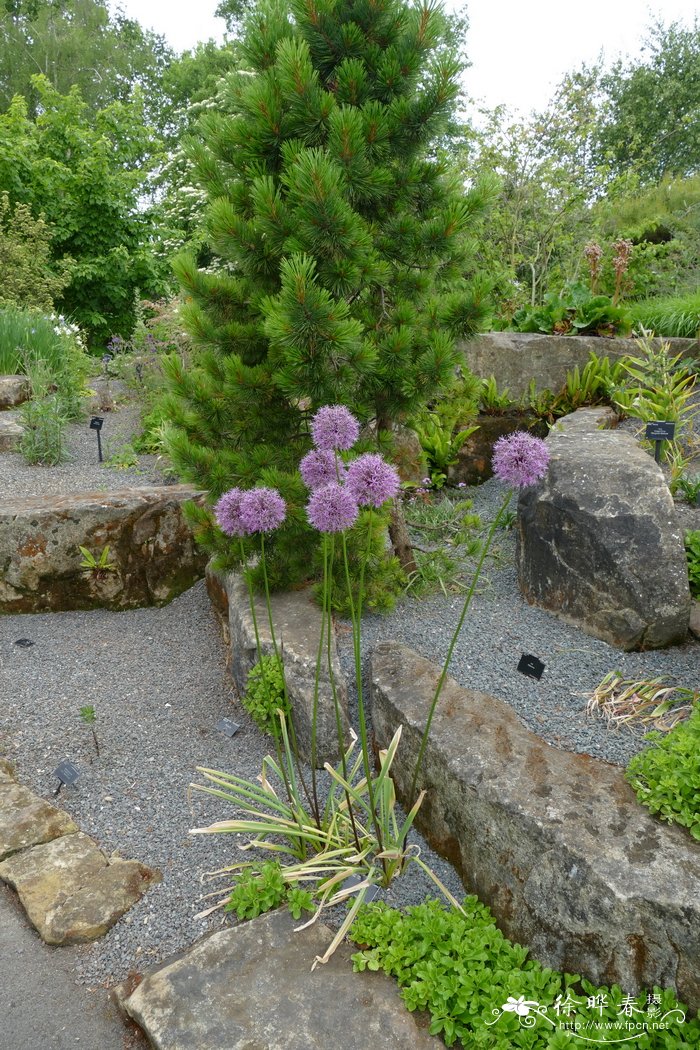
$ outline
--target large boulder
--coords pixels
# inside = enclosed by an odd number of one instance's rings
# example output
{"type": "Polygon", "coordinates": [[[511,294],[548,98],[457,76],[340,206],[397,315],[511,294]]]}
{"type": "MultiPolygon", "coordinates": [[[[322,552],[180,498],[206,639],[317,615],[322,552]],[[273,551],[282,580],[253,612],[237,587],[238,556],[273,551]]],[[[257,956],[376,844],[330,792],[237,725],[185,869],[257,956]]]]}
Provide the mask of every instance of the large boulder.
{"type": "Polygon", "coordinates": [[[15,413],[5,412],[0,415],[0,452],[9,452],[17,450],[19,447],[23,436],[24,430],[19,422],[15,413]]]}
{"type": "Polygon", "coordinates": [[[23,849],[51,841],[59,837],[76,832],[77,827],[68,815],[14,781],[12,774],[0,766],[0,862],[23,849]]]}
{"type": "MultiPolygon", "coordinates": [[[[577,366],[582,370],[593,351],[598,357],[608,356],[612,361],[627,355],[638,355],[638,346],[633,338],[602,338],[593,336],[547,335],[538,333],[488,332],[476,336],[462,344],[465,361],[474,373],[484,378],[494,375],[498,376],[499,388],[507,388],[512,398],[517,399],[527,394],[530,383],[534,380],[537,391],[548,389],[556,393],[565,384],[567,372],[577,366]]],[[[698,341],[690,339],[669,339],[672,354],[682,353],[690,357],[698,356],[698,341]]],[[[657,346],[663,340],[653,340],[657,346]]]]}
{"type": "Polygon", "coordinates": [[[196,547],[192,532],[183,514],[183,504],[189,500],[202,501],[203,493],[186,485],[128,488],[107,493],[97,492],[6,500],[0,509],[0,613],[23,613],[103,607],[118,609],[164,604],[192,585],[204,572],[206,558],[196,547]],[[97,560],[107,546],[110,569],[83,569],[81,545],[97,560]]]}
{"type": "Polygon", "coordinates": [[[13,408],[21,404],[29,399],[31,395],[31,388],[29,380],[26,375],[0,375],[0,410],[13,408]]]}
{"type": "MultiPolygon", "coordinates": [[[[275,593],[271,597],[271,609],[276,638],[282,654],[296,740],[302,757],[310,762],[317,658],[320,638],[321,611],[308,590],[275,593]]],[[[209,594],[222,622],[228,653],[228,664],[240,696],[245,693],[248,674],[258,659],[255,627],[251,612],[248,588],[239,574],[221,574],[207,567],[207,583],[209,594]]],[[[318,683],[316,733],[316,765],[321,769],[325,762],[335,763],[340,758],[334,693],[338,703],[344,740],[347,745],[349,728],[347,687],[333,637],[331,641],[331,669],[329,673],[326,643],[318,683]]],[[[263,655],[274,652],[264,597],[256,595],[255,605],[258,634],[263,655]]]]}
{"type": "Polygon", "coordinates": [[[688,632],[690,597],[683,536],[663,473],[650,455],[626,432],[596,429],[596,409],[573,414],[551,431],[547,441],[552,456],[547,475],[538,485],[522,490],[518,503],[517,564],[520,589],[527,601],[553,612],[590,634],[624,650],[654,649],[683,642],[688,632]]]}
{"type": "MultiPolygon", "coordinates": [[[[432,846],[455,865],[466,887],[491,908],[504,934],[530,948],[534,957],[549,967],[583,975],[596,984],[618,983],[626,994],[657,985],[675,987],[681,999],[697,1011],[700,999],[700,846],[681,827],[664,825],[639,804],[620,767],[552,747],[523,726],[510,706],[497,698],[461,687],[448,677],[435,712],[418,786],[427,792],[416,823],[432,846]]],[[[441,670],[403,645],[387,642],[375,647],[371,668],[372,718],[377,747],[386,748],[399,724],[404,730],[392,770],[399,798],[406,804],[419,745],[441,670]]]]}
{"type": "Polygon", "coordinates": [[[116,998],[127,1016],[137,1022],[146,1033],[152,1046],[166,1050],[328,1050],[336,1045],[349,1050],[439,1050],[443,1042],[427,1034],[424,1017],[407,1011],[394,981],[381,973],[352,973],[350,946],[341,945],[328,963],[311,970],[315,957],[322,955],[334,936],[331,930],[319,922],[298,932],[288,913],[277,911],[199,940],[185,954],[148,975],[135,990],[127,983],[116,990],[116,998]]]}

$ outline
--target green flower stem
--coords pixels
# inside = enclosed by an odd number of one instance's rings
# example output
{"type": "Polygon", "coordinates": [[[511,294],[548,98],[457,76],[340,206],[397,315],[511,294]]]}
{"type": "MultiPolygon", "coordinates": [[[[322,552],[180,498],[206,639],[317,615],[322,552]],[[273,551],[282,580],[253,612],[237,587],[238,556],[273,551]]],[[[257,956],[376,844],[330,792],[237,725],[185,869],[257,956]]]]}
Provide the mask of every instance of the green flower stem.
{"type": "Polygon", "coordinates": [[[416,796],[416,787],[426,748],[431,725],[440,695],[445,682],[455,646],[459,636],[478,582],[484,562],[492,543],[495,532],[510,503],[513,494],[511,489],[508,493],[494,519],[482,548],[473,576],[471,584],[467,593],[457,625],[453,633],[433,699],[430,707],[427,721],[422,737],[408,798],[408,810],[413,806],[416,796]]]}
{"type": "MultiPolygon", "coordinates": [[[[334,706],[340,758],[343,780],[348,781],[346,751],[341,715],[332,663],[332,640],[333,634],[332,611],[332,602],[331,598],[333,582],[332,568],[335,560],[335,538],[331,534],[329,563],[330,571],[327,564],[323,566],[327,571],[324,577],[324,608],[327,618],[326,624],[327,658],[329,678],[334,706]]],[[[358,853],[361,849],[351,798],[347,789],[345,795],[355,843],[358,853]]]]}
{"type": "MultiPolygon", "coordinates": [[[[292,707],[289,699],[285,672],[280,651],[277,642],[272,613],[269,583],[266,566],[265,545],[265,535],[261,532],[261,565],[263,576],[266,606],[273,650],[279,666],[282,671],[282,676],[285,704],[290,713],[288,721],[288,727],[294,756],[300,781],[308,803],[311,808],[316,820],[318,820],[318,813],[314,807],[311,795],[307,786],[302,772],[292,715],[292,707]]],[[[280,763],[282,768],[284,763],[280,763]]]]}
{"type": "Polygon", "coordinates": [[[312,792],[316,819],[320,821],[320,810],[318,805],[317,776],[316,767],[317,761],[317,725],[320,679],[320,671],[323,651],[326,621],[326,604],[328,597],[325,581],[327,577],[328,567],[328,554],[327,537],[324,533],[323,540],[323,575],[324,585],[323,592],[321,626],[314,678],[314,686],[311,733],[311,764],[312,792]]]}
{"type": "MultiPolygon", "coordinates": [[[[363,765],[367,786],[369,807],[380,853],[384,848],[381,826],[377,815],[369,754],[369,748],[363,696],[361,655],[361,625],[358,615],[358,611],[353,598],[345,532],[341,533],[345,575],[353,629],[353,646],[358,705],[358,715],[363,765]]],[[[386,874],[386,860],[382,859],[383,868],[386,874]]]]}

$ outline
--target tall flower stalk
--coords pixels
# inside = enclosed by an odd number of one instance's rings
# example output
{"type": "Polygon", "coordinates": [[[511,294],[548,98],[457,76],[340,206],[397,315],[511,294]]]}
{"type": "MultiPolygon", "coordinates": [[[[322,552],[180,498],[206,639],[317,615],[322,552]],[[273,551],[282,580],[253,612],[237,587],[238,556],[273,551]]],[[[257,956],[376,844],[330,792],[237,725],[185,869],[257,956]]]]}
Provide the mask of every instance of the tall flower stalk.
{"type": "MultiPolygon", "coordinates": [[[[297,861],[282,870],[288,884],[315,881],[319,905],[313,921],[325,907],[356,896],[347,917],[321,961],[326,962],[349,927],[371,884],[386,886],[411,863],[419,864],[456,908],[461,907],[407,840],[425,793],[416,791],[431,728],[452,657],[494,536],[513,495],[509,490],[485,538],[442,668],[419,747],[408,798],[408,815],[399,821],[391,769],[401,738],[400,726],[386,750],[379,753],[378,771],[373,768],[363,691],[361,633],[363,586],[370,545],[361,564],[359,595],[353,595],[346,536],[364,507],[371,514],[399,494],[398,472],[378,454],[364,454],[345,462],[357,439],[360,426],[344,406],[326,406],[316,413],[310,427],[315,448],[303,458],[299,469],[310,492],[306,510],[308,521],[321,533],[323,548],[322,620],[314,682],[311,742],[311,791],[307,790],[299,767],[299,777],[309,808],[305,808],[294,771],[293,727],[279,711],[280,729],[277,739],[277,760],[265,759],[259,786],[230,774],[204,769],[199,770],[216,787],[192,786],[232,801],[246,816],[197,830],[202,833],[231,832],[253,835],[247,846],[291,854],[297,861]],[[356,736],[347,747],[332,660],[332,603],[333,567],[338,536],[351,614],[359,728],[359,754],[356,736]],[[340,759],[337,767],[323,765],[328,777],[327,796],[322,804],[317,773],[317,725],[322,664],[325,655],[336,718],[340,759]],[[283,784],[287,800],[279,798],[269,778],[273,772],[283,784]],[[349,876],[359,876],[351,887],[346,885],[349,876]]],[[[265,559],[265,536],[282,523],[287,509],[277,491],[258,487],[245,493],[235,488],[220,498],[215,509],[217,522],[226,535],[242,537],[259,533],[263,581],[273,651],[283,667],[274,627],[265,559]]],[[[550,457],[545,443],[528,434],[518,433],[498,440],[493,459],[495,476],[514,489],[534,483],[544,475],[550,457]]],[[[259,656],[260,642],[252,585],[246,573],[259,656]]],[[[255,862],[233,864],[229,871],[255,866],[255,862]]]]}

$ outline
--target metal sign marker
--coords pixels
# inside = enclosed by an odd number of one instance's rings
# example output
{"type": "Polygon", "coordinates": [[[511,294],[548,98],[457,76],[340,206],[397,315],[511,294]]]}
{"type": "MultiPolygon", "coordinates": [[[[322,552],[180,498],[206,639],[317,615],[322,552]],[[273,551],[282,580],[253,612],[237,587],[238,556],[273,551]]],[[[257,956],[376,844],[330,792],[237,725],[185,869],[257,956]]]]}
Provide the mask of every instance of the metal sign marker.
{"type": "Polygon", "coordinates": [[[95,416],[91,418],[89,426],[92,429],[96,431],[98,448],[98,462],[103,462],[103,458],[101,442],[101,432],[104,422],[104,418],[95,416]]]}
{"type": "Polygon", "coordinates": [[[656,462],[660,464],[661,454],[661,449],[663,441],[674,439],[676,426],[675,422],[667,421],[653,421],[646,424],[645,435],[647,440],[654,441],[655,445],[654,457],[656,462]]]}
{"type": "Polygon", "coordinates": [[[532,677],[538,680],[541,678],[545,668],[545,664],[536,657],[528,654],[523,654],[517,666],[517,670],[521,673],[527,676],[532,677]]]}

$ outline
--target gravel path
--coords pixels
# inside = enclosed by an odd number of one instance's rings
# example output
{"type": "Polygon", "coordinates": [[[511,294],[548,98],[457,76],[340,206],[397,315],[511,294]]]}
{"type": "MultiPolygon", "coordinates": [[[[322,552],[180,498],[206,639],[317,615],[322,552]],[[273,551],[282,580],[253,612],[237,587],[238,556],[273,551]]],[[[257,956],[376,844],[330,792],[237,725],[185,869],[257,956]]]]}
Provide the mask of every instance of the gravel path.
{"type": "MultiPolygon", "coordinates": [[[[0,617],[0,753],[17,763],[19,779],[48,798],[57,784],[51,773],[62,758],[72,758],[83,772],[76,786],[64,789],[58,802],[107,850],[140,860],[162,871],[163,879],[103,940],[78,950],[79,979],[87,985],[111,984],[178,951],[221,922],[220,913],[203,920],[194,919],[212,885],[201,886],[202,874],[240,859],[226,836],[189,836],[189,830],[231,814],[225,802],[195,793],[188,801],[188,787],[197,765],[231,770],[244,777],[256,778],[268,745],[237,702],[225,668],[223,643],[202,582],[164,608],[0,617]],[[95,754],[91,733],[78,717],[81,706],[94,706],[100,755],[95,754]],[[215,730],[218,718],[232,715],[243,727],[231,741],[215,730]],[[31,638],[32,648],[17,647],[17,638],[31,638]]],[[[518,596],[513,565],[513,535],[499,536],[500,558],[488,568],[455,653],[451,672],[461,683],[508,700],[528,726],[553,744],[622,764],[643,745],[640,731],[608,732],[601,720],[586,719],[584,693],[615,667],[627,676],[670,675],[685,685],[699,685],[700,646],[693,641],[667,652],[623,654],[527,604],[518,596]],[[516,664],[522,652],[537,654],[547,666],[539,683],[516,672],[516,664]]],[[[78,426],[71,428],[71,462],[59,468],[30,468],[17,456],[0,455],[0,491],[24,495],[155,483],[159,478],[153,458],[141,457],[138,472],[109,470],[96,464],[94,434],[78,426]]],[[[396,638],[436,661],[443,657],[461,604],[459,596],[438,596],[422,601],[403,599],[389,617],[368,616],[364,628],[365,654],[378,639],[396,638]]],[[[416,869],[386,897],[393,904],[414,903],[435,889],[416,869]]],[[[474,510],[488,520],[502,499],[502,487],[495,480],[463,494],[474,498],[474,510]]],[[[115,445],[129,439],[137,422],[133,408],[106,415],[105,433],[115,445]]],[[[463,892],[453,870],[423,847],[423,855],[456,895],[463,892]]],[[[349,635],[341,632],[341,656],[350,669],[349,635]]]]}

